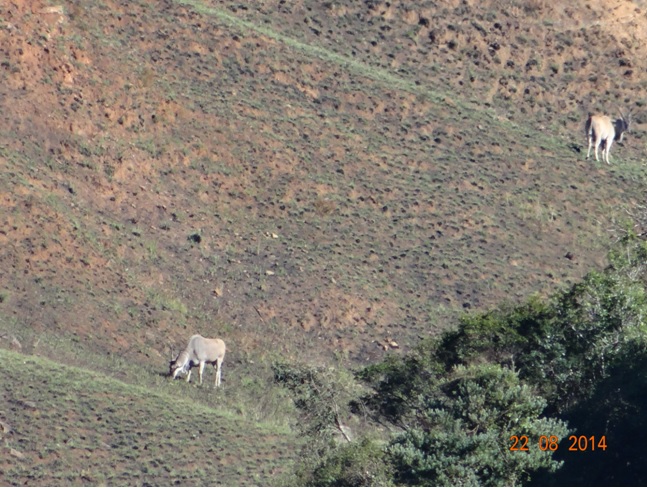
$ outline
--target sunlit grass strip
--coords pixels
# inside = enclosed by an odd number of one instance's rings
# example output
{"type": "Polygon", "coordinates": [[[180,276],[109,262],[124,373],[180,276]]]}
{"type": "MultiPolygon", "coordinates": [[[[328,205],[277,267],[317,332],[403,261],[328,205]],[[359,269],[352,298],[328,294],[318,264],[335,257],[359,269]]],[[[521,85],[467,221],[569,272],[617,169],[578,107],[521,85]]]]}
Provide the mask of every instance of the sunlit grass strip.
{"type": "Polygon", "coordinates": [[[287,431],[276,426],[252,421],[229,411],[225,408],[213,408],[205,404],[177,394],[180,385],[171,386],[161,389],[154,389],[138,384],[127,383],[95,371],[75,366],[62,364],[43,357],[23,354],[0,348],[0,374],[18,369],[21,376],[30,377],[47,377],[49,382],[66,386],[66,391],[82,391],[90,393],[102,393],[108,391],[122,395],[146,399],[146,403],[154,402],[159,405],[163,404],[172,405],[178,410],[193,412],[189,415],[202,413],[216,416],[236,422],[240,422],[248,425],[253,424],[255,429],[276,434],[286,433],[287,431]],[[32,370],[33,376],[24,372],[32,370]]]}
{"type": "Polygon", "coordinates": [[[542,144],[557,149],[565,149],[562,142],[557,140],[550,134],[545,134],[514,123],[496,113],[493,109],[484,108],[476,110],[451,93],[431,90],[424,84],[419,84],[390,72],[319,46],[308,44],[279,33],[274,30],[234,16],[219,8],[208,6],[199,0],[174,0],[179,4],[193,8],[198,13],[215,17],[228,27],[240,31],[253,31],[308,55],[336,64],[355,74],[386,85],[385,88],[400,90],[423,97],[436,104],[441,104],[445,108],[450,107],[455,111],[465,111],[471,113],[470,118],[474,124],[479,122],[497,125],[504,131],[510,131],[519,135],[518,143],[530,147],[535,147],[542,144]],[[447,103],[448,98],[452,100],[451,104],[447,103]]]}
{"type": "Polygon", "coordinates": [[[236,17],[218,8],[208,6],[198,0],[175,0],[179,4],[190,6],[200,13],[216,17],[227,26],[238,30],[253,31],[307,54],[341,66],[356,74],[387,84],[391,87],[416,94],[423,95],[434,101],[439,102],[443,101],[443,95],[420,86],[411,81],[370,65],[318,46],[304,43],[270,29],[236,17]]]}

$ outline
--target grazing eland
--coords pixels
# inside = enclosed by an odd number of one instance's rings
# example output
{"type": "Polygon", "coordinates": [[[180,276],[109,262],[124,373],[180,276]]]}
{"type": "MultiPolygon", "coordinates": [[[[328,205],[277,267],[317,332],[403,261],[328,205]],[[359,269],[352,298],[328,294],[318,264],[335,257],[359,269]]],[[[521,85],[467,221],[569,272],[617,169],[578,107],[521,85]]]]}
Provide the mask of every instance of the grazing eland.
{"type": "Polygon", "coordinates": [[[199,375],[200,385],[202,385],[204,367],[206,363],[213,364],[216,371],[215,387],[219,387],[221,382],[221,367],[225,356],[226,350],[225,342],[221,339],[217,338],[211,339],[205,338],[198,334],[191,337],[185,350],[180,353],[175,360],[171,360],[169,375],[175,379],[178,374],[187,374],[186,381],[189,382],[191,375],[191,368],[199,365],[199,375]]]}
{"type": "Polygon", "coordinates": [[[587,159],[589,159],[592,145],[594,144],[595,148],[595,158],[598,162],[598,149],[602,142],[604,142],[603,151],[603,158],[609,165],[609,154],[612,143],[616,140],[620,143],[623,139],[624,133],[628,131],[631,120],[631,110],[625,115],[620,112],[620,117],[614,121],[607,115],[589,113],[585,129],[588,140],[588,146],[587,159]]]}

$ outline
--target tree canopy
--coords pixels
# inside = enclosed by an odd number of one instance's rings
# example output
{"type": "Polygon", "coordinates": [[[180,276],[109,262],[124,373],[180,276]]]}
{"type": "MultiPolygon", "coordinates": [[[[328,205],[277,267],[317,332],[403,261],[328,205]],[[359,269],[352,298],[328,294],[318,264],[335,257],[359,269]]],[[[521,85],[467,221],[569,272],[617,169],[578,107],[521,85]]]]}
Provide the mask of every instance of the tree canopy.
{"type": "Polygon", "coordinates": [[[503,304],[495,309],[463,316],[455,327],[436,339],[424,339],[410,354],[389,356],[383,361],[355,372],[364,389],[349,386],[339,389],[329,377],[323,388],[320,380],[283,374],[282,381],[292,388],[305,410],[319,422],[315,430],[321,432],[324,424],[340,424],[339,411],[349,416],[360,409],[371,416],[361,437],[341,444],[331,442],[312,459],[301,479],[311,485],[443,485],[447,486],[576,485],[643,485],[647,483],[647,452],[642,448],[647,432],[647,335],[645,320],[647,316],[647,242],[630,232],[609,253],[609,265],[603,271],[591,271],[581,281],[544,299],[534,295],[521,304],[503,304]],[[320,386],[303,388],[307,384],[320,386]]]}

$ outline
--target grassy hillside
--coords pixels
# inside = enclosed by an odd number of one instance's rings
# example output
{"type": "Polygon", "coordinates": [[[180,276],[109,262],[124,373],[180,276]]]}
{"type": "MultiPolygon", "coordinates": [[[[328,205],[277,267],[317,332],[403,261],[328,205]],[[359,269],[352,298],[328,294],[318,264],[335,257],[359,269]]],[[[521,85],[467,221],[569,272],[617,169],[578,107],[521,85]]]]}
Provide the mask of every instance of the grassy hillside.
{"type": "MultiPolygon", "coordinates": [[[[624,147],[615,147],[613,167],[581,160],[581,123],[573,108],[550,122],[530,105],[511,98],[508,105],[483,97],[490,82],[476,79],[471,90],[445,84],[451,77],[418,65],[407,70],[384,62],[411,42],[404,37],[385,42],[384,51],[353,56],[352,43],[342,49],[316,42],[309,26],[295,27],[301,13],[269,8],[269,14],[219,5],[167,1],[153,7],[144,2],[96,2],[55,4],[16,3],[3,18],[3,126],[0,152],[6,171],[3,187],[2,265],[9,273],[3,293],[4,320],[52,331],[73,331],[113,351],[129,350],[143,361],[157,360],[194,330],[227,336],[239,352],[262,354],[269,349],[289,354],[305,349],[326,359],[333,350],[343,358],[362,360],[379,356],[388,338],[404,345],[445,325],[444,317],[569,282],[602,259],[609,216],[638,198],[644,177],[638,130],[624,147]],[[285,16],[294,21],[294,30],[286,30],[285,16]]],[[[366,3],[364,12],[326,10],[331,28],[347,21],[344,40],[364,31],[399,32],[412,22],[407,15],[382,15],[379,27],[375,4],[366,3]]],[[[448,24],[461,21],[457,39],[474,37],[462,18],[492,13],[488,32],[508,14],[494,5],[438,10],[448,24]]],[[[555,108],[574,86],[560,83],[563,72],[552,78],[555,108]]],[[[623,79],[613,102],[631,102],[632,78],[623,79]]],[[[536,22],[533,12],[519,14],[514,22],[536,22]]],[[[534,27],[556,35],[549,21],[534,27]]],[[[586,42],[574,33],[568,38],[578,46],[586,42]]],[[[443,42],[434,48],[442,55],[448,48],[443,42]]],[[[519,40],[499,33],[511,46],[519,40]]],[[[494,61],[486,67],[491,74],[499,69],[494,61]]],[[[465,69],[479,69],[465,57],[465,69]]],[[[520,70],[519,84],[530,74],[520,70]]]]}
{"type": "Polygon", "coordinates": [[[229,410],[262,421],[289,403],[267,387],[267,362],[276,357],[349,365],[380,359],[396,343],[401,350],[452,325],[457,314],[536,293],[547,294],[604,262],[610,229],[626,216],[625,209],[645,199],[644,106],[643,8],[639,2],[576,0],[563,7],[536,0],[381,2],[265,2],[248,5],[228,1],[15,0],[0,12],[0,241],[0,347],[71,363],[137,384],[136,374],[121,378],[122,368],[99,365],[116,358],[157,375],[166,371],[168,358],[195,332],[225,338],[229,348],[224,375],[229,410]],[[583,126],[588,110],[616,111],[616,106],[636,110],[636,123],[624,144],[613,145],[611,166],[584,160],[583,126]],[[69,344],[79,344],[98,359],[89,365],[69,344]]]}
{"type": "Polygon", "coordinates": [[[214,485],[235,486],[276,484],[278,477],[286,472],[295,456],[295,438],[285,430],[267,425],[262,426],[222,410],[224,392],[210,392],[204,402],[195,402],[193,388],[183,383],[165,384],[148,374],[149,386],[136,386],[84,369],[64,365],[42,358],[24,355],[0,349],[0,356],[3,390],[0,400],[1,440],[0,483],[11,486],[21,480],[28,485],[193,485],[214,485]]]}

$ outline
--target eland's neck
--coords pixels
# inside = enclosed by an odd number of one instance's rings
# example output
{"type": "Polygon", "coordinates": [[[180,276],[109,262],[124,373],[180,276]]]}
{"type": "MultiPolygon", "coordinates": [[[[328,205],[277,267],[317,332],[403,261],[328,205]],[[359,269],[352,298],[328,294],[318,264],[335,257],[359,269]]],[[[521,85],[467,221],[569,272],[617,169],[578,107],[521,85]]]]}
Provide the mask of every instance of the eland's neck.
{"type": "Polygon", "coordinates": [[[185,373],[188,369],[189,365],[189,360],[190,356],[189,352],[185,350],[181,353],[180,354],[176,360],[176,366],[179,366],[185,373]]]}

